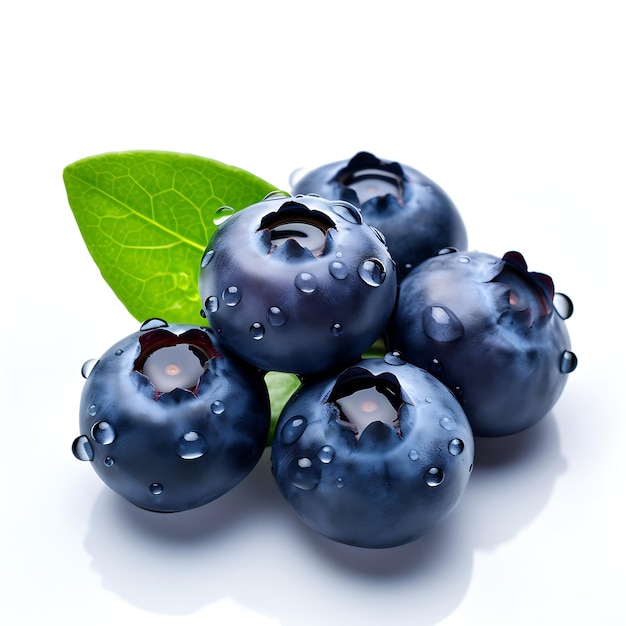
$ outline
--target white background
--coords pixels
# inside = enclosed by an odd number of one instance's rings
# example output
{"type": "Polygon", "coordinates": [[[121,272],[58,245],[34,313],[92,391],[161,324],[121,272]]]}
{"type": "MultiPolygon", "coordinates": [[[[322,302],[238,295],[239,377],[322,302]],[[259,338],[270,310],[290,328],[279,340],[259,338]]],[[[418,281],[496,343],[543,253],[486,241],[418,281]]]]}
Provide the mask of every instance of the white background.
{"type": "Polygon", "coordinates": [[[625,208],[624,21],[620,1],[430,2],[326,2],[70,1],[5,3],[0,10],[2,298],[0,516],[0,614],[5,624],[238,624],[262,625],[407,624],[456,626],[518,624],[626,624],[623,592],[625,471],[623,215],[625,208]],[[248,170],[284,189],[294,168],[312,168],[365,150],[412,165],[442,185],[462,212],[472,248],[499,255],[510,249],[522,251],[532,270],[551,274],[558,290],[571,296],[577,309],[567,325],[579,363],[556,407],[538,426],[516,437],[477,442],[475,471],[462,503],[441,527],[412,545],[380,552],[348,548],[316,536],[297,521],[272,484],[267,456],[243,484],[221,499],[196,511],[166,516],[139,511],[105,488],[88,465],[73,458],[70,448],[78,428],[81,365],[139,327],[100,276],[83,243],[67,203],[61,176],[64,166],[88,155],[131,149],[171,150],[210,157],[248,170]]]}

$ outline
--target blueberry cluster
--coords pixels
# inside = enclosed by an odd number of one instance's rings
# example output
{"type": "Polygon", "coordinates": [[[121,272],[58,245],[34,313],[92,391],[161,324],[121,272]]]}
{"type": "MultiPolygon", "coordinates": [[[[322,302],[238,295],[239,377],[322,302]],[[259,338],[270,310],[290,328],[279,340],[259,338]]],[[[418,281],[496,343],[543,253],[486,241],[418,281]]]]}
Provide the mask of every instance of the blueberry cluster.
{"type": "Polygon", "coordinates": [[[237,212],[218,227],[199,262],[199,290],[207,326],[170,325],[156,317],[83,368],[85,382],[80,407],[80,434],[72,444],[75,457],[92,462],[97,475],[111,488],[135,505],[161,513],[189,509],[213,501],[244,479],[261,458],[270,430],[270,404],[265,375],[271,371],[295,374],[301,383],[282,409],[271,443],[271,467],[278,489],[305,524],[334,541],[370,548],[394,547],[418,539],[448,515],[458,504],[470,478],[474,456],[474,436],[496,437],[513,434],[530,427],[551,411],[576,363],[564,322],[574,310],[570,298],[557,292],[549,275],[531,272],[519,251],[499,256],[467,250],[467,235],[458,210],[442,189],[415,169],[361,152],[349,160],[325,165],[302,176],[288,193],[277,192],[237,212]],[[383,345],[376,357],[371,347],[383,345]]]}

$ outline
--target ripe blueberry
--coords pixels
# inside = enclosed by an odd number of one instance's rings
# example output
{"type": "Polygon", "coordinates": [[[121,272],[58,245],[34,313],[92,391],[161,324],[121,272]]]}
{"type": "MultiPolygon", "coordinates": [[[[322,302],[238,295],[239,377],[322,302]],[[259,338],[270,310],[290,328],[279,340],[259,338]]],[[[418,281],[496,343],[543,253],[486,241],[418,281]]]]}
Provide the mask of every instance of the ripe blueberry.
{"type": "Polygon", "coordinates": [[[254,467],[263,453],[269,429],[270,414],[268,392],[260,372],[236,359],[216,350],[210,329],[184,325],[170,325],[155,319],[144,323],[141,330],[116,343],[96,361],[87,362],[82,371],[86,379],[81,399],[79,423],[81,435],[73,442],[73,454],[81,460],[90,461],[101,480],[113,490],[137,506],[159,512],[174,512],[198,507],[219,497],[239,483],[254,467]]]}
{"type": "Polygon", "coordinates": [[[456,207],[443,189],[420,172],[406,165],[379,158],[368,152],[359,152],[351,159],[328,164],[312,170],[294,183],[292,193],[316,193],[330,199],[340,199],[348,201],[360,207],[365,221],[383,233],[392,256],[397,264],[398,279],[402,280],[411,269],[443,247],[451,246],[461,249],[467,248],[467,237],[464,224],[456,207]]]}
{"type": "Polygon", "coordinates": [[[386,548],[413,541],[430,530],[454,509],[465,490],[473,463],[474,443],[468,420],[451,391],[429,373],[406,362],[399,353],[389,353],[382,359],[364,359],[335,376],[331,375],[304,382],[288,402],[279,419],[272,448],[272,468],[279,490],[303,522],[319,533],[338,542],[368,548],[386,548]]]}
{"type": "Polygon", "coordinates": [[[532,426],[548,413],[561,394],[569,374],[577,364],[564,321],[572,312],[571,300],[562,294],[555,295],[553,281],[548,275],[528,271],[525,259],[519,252],[508,252],[502,258],[479,252],[463,252],[447,249],[423,263],[409,274],[401,285],[397,308],[386,332],[388,347],[401,351],[410,362],[430,371],[457,393],[476,436],[499,436],[513,434],[532,426]]]}

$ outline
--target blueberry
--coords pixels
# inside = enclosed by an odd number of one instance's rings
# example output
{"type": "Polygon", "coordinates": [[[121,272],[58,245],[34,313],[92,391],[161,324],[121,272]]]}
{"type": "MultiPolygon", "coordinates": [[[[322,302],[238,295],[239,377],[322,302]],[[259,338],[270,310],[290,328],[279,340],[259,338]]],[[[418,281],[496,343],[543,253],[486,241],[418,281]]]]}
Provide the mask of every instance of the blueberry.
{"type": "Polygon", "coordinates": [[[271,452],[272,470],[279,490],[301,520],[323,536],[338,542],[368,548],[383,548],[401,545],[416,539],[429,531],[453,510],[464,493],[472,469],[474,444],[468,420],[452,392],[429,373],[404,361],[400,353],[389,353],[383,358],[364,359],[335,375],[304,381],[286,405],[278,422],[271,452]]]}
{"type": "Polygon", "coordinates": [[[398,279],[402,280],[410,270],[442,248],[450,246],[465,250],[467,246],[466,229],[457,208],[442,188],[414,168],[392,161],[380,159],[369,152],[359,152],[351,159],[328,164],[310,171],[293,185],[292,193],[316,193],[330,199],[342,199],[353,203],[361,208],[364,220],[384,234],[391,254],[398,266],[398,279]]]}
{"type": "Polygon", "coordinates": [[[387,330],[387,347],[402,351],[410,362],[430,371],[457,393],[476,436],[502,436],[516,433],[535,424],[549,412],[561,394],[568,376],[577,364],[564,321],[572,312],[571,300],[562,294],[555,295],[553,281],[548,275],[529,271],[524,257],[519,252],[508,252],[502,258],[481,252],[462,252],[446,249],[423,263],[409,274],[400,287],[398,306],[387,330]]]}
{"type": "Polygon", "coordinates": [[[79,423],[81,435],[74,440],[73,449],[76,458],[91,462],[95,471],[107,486],[137,506],[157,512],[174,512],[198,507],[219,497],[239,483],[254,467],[263,453],[269,429],[270,414],[268,393],[261,373],[238,359],[216,351],[210,329],[184,325],[168,325],[161,320],[151,320],[143,325],[141,330],[116,343],[96,361],[89,362],[82,372],[86,379],[81,398],[79,423]]]}
{"type": "Polygon", "coordinates": [[[395,266],[381,234],[363,222],[360,211],[348,202],[331,201],[315,196],[287,196],[277,193],[236,213],[220,226],[209,243],[201,263],[199,285],[205,316],[221,342],[236,354],[262,370],[290,372],[301,375],[317,373],[357,360],[382,333],[395,305],[397,286],[395,266]]]}

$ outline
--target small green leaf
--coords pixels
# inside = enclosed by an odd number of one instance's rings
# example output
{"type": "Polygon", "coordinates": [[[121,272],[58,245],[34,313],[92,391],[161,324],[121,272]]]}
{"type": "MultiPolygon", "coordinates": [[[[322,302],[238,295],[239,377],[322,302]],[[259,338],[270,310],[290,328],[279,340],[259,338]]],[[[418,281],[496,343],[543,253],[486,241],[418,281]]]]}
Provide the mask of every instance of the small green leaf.
{"type": "Polygon", "coordinates": [[[270,432],[268,438],[268,446],[273,440],[275,428],[279,417],[286,403],[300,385],[300,381],[295,374],[270,371],[265,375],[265,381],[269,391],[271,412],[271,421],[270,432]]]}
{"type": "Polygon", "coordinates": [[[133,317],[141,322],[152,317],[160,317],[171,323],[202,324],[198,279],[201,257],[216,227],[213,220],[216,212],[225,205],[237,211],[258,201],[277,188],[243,170],[206,158],[169,152],[147,151],[130,151],[99,155],[80,160],[66,167],[63,176],[69,203],[87,248],[108,284],[133,317]]]}

